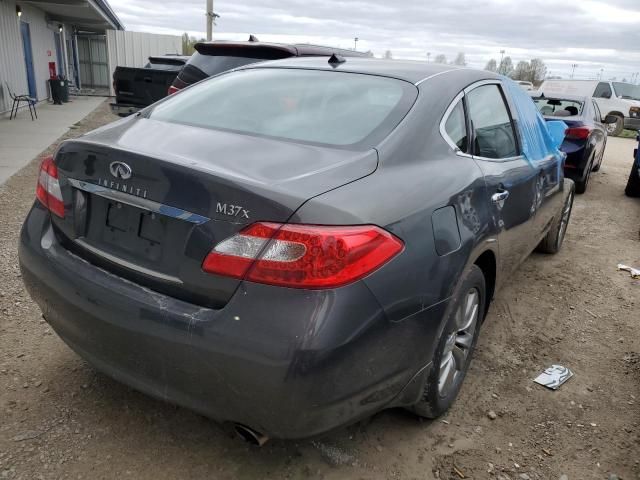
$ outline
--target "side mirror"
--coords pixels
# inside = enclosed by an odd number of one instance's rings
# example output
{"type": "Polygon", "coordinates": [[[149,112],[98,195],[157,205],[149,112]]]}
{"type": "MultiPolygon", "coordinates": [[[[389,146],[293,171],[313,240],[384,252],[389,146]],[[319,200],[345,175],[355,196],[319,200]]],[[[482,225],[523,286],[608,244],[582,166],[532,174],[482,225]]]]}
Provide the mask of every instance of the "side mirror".
{"type": "Polygon", "coordinates": [[[612,95],[610,91],[606,91],[601,94],[601,98],[610,99],[612,95]]]}
{"type": "Polygon", "coordinates": [[[614,124],[618,122],[618,117],[614,115],[606,115],[604,122],[606,124],[614,124]]]}

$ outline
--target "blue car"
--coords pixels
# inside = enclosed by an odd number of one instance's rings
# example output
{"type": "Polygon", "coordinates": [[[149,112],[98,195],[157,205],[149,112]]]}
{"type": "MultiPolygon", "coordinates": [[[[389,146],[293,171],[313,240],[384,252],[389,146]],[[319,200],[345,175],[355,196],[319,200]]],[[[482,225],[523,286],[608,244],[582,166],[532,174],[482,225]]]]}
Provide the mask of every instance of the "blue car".
{"type": "MultiPolygon", "coordinates": [[[[627,184],[625,190],[625,194],[630,197],[640,197],[640,148],[636,148],[634,151],[634,161],[632,165],[627,184]]],[[[636,138],[640,143],[640,134],[636,138]]]]}
{"type": "Polygon", "coordinates": [[[600,171],[606,146],[607,136],[606,125],[616,123],[617,117],[608,114],[603,124],[601,120],[601,113],[595,101],[589,97],[568,95],[564,94],[560,95],[548,96],[531,93],[534,102],[545,119],[549,121],[563,120],[568,127],[565,133],[565,139],[560,148],[567,156],[564,166],[565,176],[574,180],[576,192],[581,194],[586,191],[592,172],[600,171]]]}

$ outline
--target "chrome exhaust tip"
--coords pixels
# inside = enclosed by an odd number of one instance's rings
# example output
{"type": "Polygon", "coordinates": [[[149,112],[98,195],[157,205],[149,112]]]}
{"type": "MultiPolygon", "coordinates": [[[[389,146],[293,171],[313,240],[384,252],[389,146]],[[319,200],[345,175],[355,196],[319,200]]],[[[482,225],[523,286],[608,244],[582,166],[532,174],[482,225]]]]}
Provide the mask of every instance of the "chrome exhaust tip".
{"type": "Polygon", "coordinates": [[[233,429],[237,436],[248,443],[260,447],[267,443],[269,437],[251,428],[241,424],[234,424],[233,429]]]}

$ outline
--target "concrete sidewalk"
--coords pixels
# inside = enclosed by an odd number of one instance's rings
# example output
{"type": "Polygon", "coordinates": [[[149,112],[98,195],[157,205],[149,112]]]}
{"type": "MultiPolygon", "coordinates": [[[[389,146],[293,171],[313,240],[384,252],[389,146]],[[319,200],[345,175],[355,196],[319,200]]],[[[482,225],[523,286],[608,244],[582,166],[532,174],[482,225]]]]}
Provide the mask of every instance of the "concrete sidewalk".
{"type": "Polygon", "coordinates": [[[46,103],[37,104],[38,119],[32,121],[28,109],[21,109],[16,118],[10,121],[8,117],[0,118],[0,184],[4,183],[8,178],[27,164],[36,156],[62,135],[74,124],[82,119],[104,101],[104,97],[90,97],[72,97],[71,101],[62,105],[54,105],[46,103]]]}

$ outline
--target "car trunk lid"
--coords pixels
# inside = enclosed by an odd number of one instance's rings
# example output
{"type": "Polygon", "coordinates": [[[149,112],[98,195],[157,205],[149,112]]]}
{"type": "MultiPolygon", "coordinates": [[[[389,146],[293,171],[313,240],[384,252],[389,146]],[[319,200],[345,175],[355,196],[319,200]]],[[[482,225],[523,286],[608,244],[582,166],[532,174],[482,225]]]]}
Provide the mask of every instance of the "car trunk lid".
{"type": "Polygon", "coordinates": [[[137,117],[129,119],[76,140],[63,143],[55,156],[66,210],[65,219],[53,218],[60,238],[69,249],[112,272],[173,296],[204,305],[218,307],[224,305],[238,286],[238,280],[206,274],[201,269],[202,261],[213,246],[254,221],[286,222],[296,209],[308,199],[372,173],[378,164],[375,150],[357,151],[282,141],[175,124],[137,117]]]}

